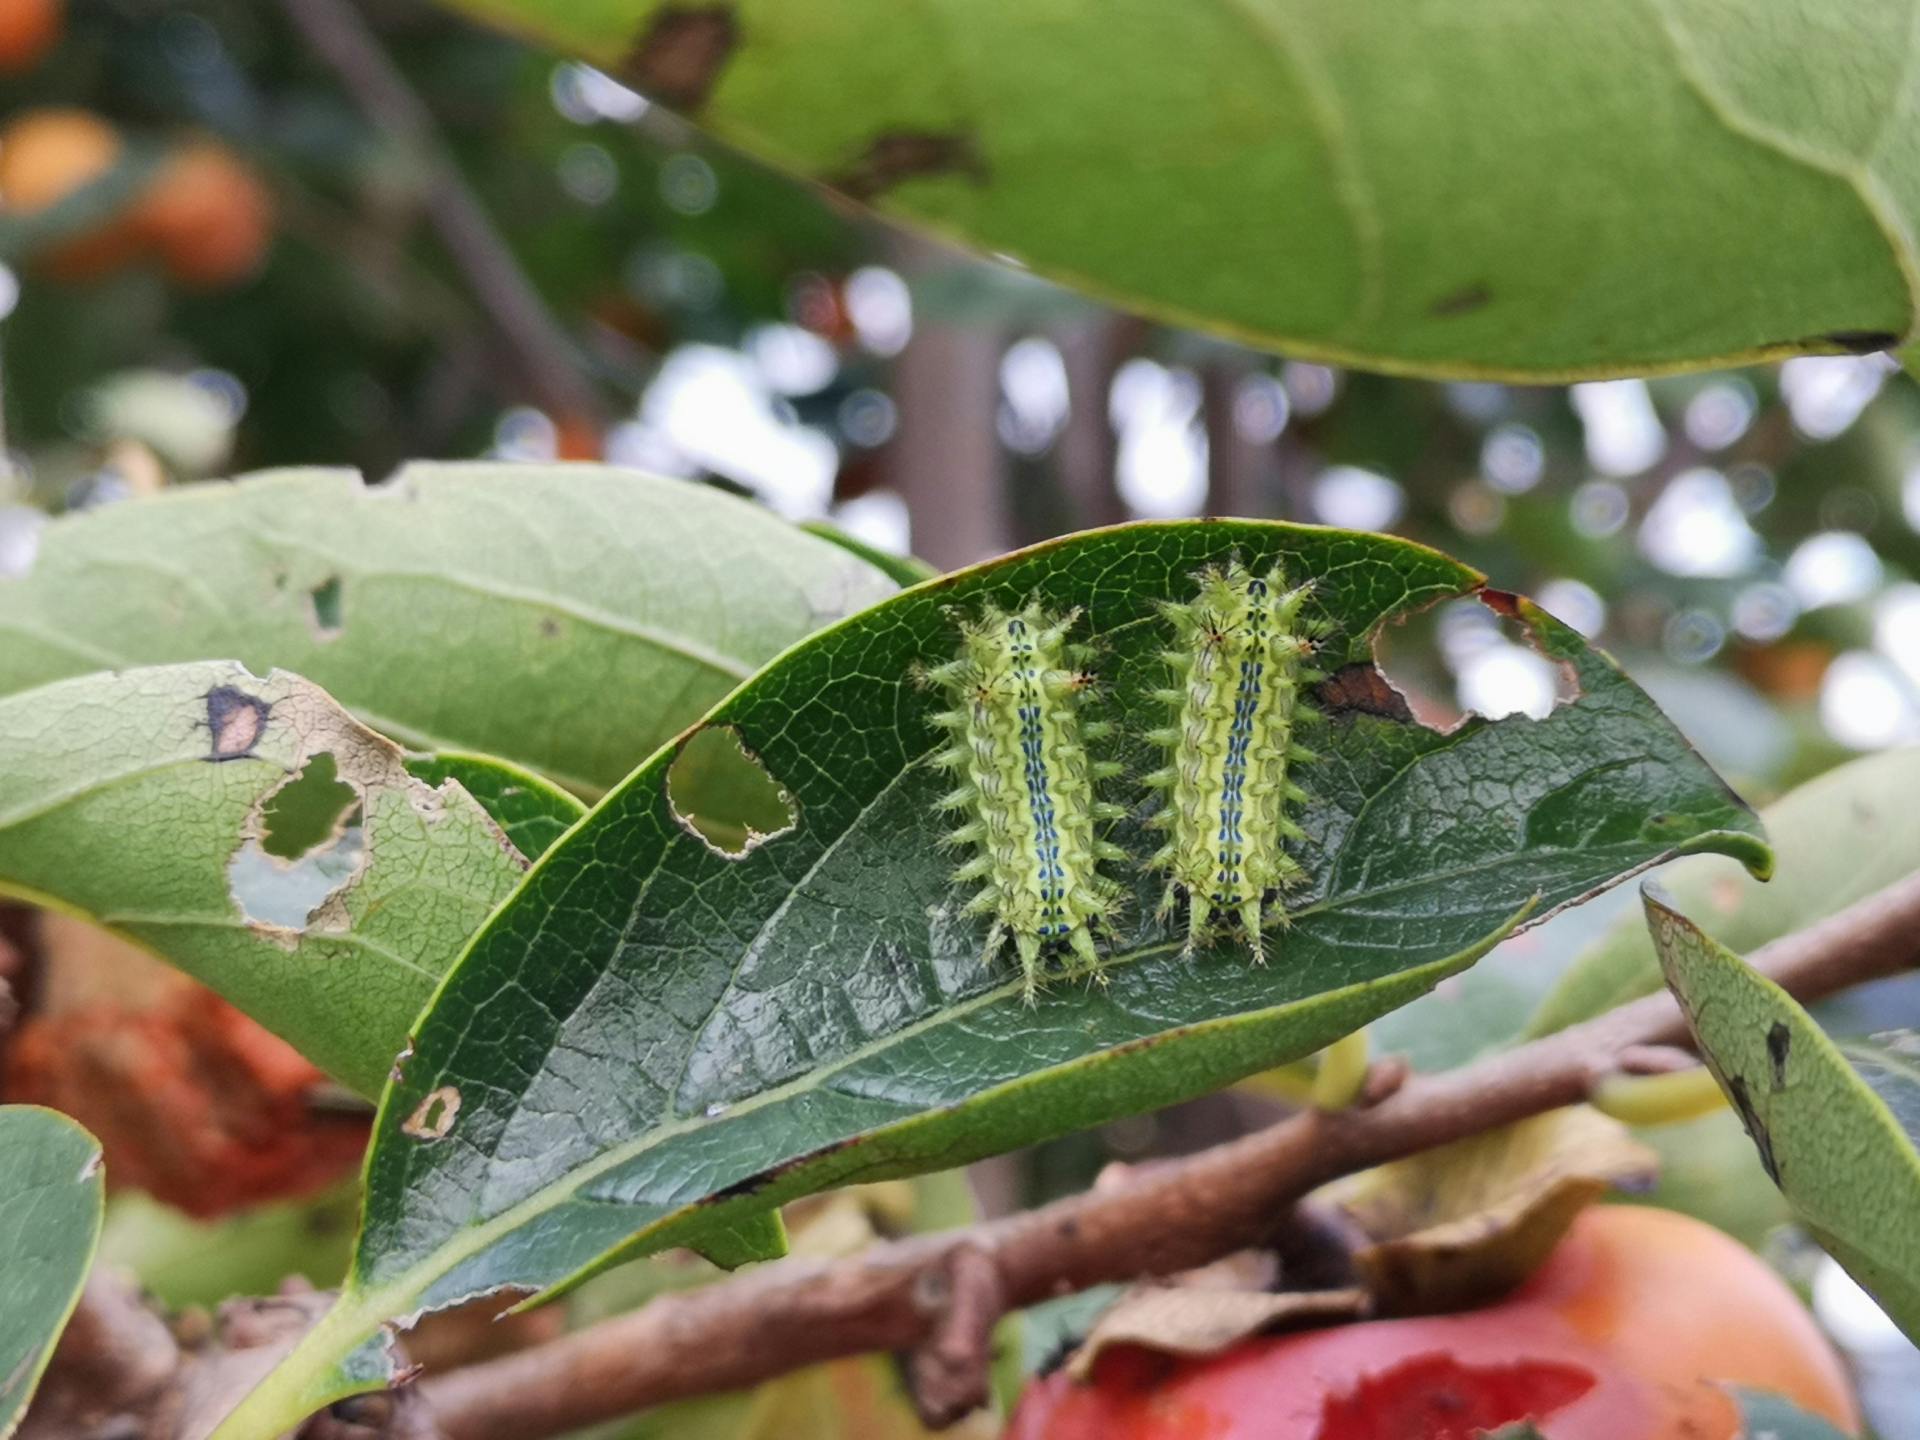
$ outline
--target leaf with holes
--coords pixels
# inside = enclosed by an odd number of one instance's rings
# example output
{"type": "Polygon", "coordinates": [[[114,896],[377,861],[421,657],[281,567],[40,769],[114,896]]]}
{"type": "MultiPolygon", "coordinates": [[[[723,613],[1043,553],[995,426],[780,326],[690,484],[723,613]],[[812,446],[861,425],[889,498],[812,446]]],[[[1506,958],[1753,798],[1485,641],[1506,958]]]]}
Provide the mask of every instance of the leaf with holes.
{"type": "MultiPolygon", "coordinates": [[[[1829,771],[1796,788],[1760,812],[1778,850],[1778,878],[1763,885],[1724,857],[1701,856],[1679,861],[1661,872],[1661,890],[1712,937],[1743,953],[1839,911],[1920,869],[1920,811],[1908,798],[1920,791],[1920,748],[1904,748],[1863,757],[1829,771]]],[[[1642,916],[1630,911],[1582,951],[1538,1007],[1525,1029],[1529,1036],[1550,1033],[1661,988],[1660,966],[1642,916]]]]}
{"type": "Polygon", "coordinates": [[[27,1106],[0,1106],[0,1201],[0,1367],[0,1438],[14,1432],[73,1309],[90,1268],[102,1225],[104,1195],[99,1146],[85,1130],[58,1112],[27,1106]]]}
{"type": "Polygon", "coordinates": [[[260,679],[238,664],[214,662],[83,677],[0,698],[0,893],[69,912],[129,938],[205,982],[338,1078],[369,1095],[378,1093],[413,1020],[442,974],[487,914],[518,883],[526,864],[477,802],[455,784],[432,787],[409,774],[399,749],[353,720],[315,685],[280,671],[260,679]]]}
{"type": "Polygon", "coordinates": [[[1739,363],[1798,350],[1884,350],[1912,331],[1920,262],[1920,68],[1908,63],[1920,32],[1914,0],[1737,4],[1724,0],[1606,0],[1570,6],[1527,0],[1225,0],[893,5],[889,0],[597,0],[452,0],[458,7],[570,50],[761,157],[880,208],[1129,307],[1302,356],[1410,373],[1546,378],[1739,363]]]}
{"type": "Polygon", "coordinates": [[[1669,984],[1679,999],[1702,1054],[1742,1119],[1768,1173],[1824,1247],[1871,1293],[1910,1337],[1920,1338],[1920,1078],[1920,1034],[1901,1032],[1837,1045],[1791,996],[1650,893],[1646,898],[1647,920],[1669,984]]]}
{"type": "Polygon", "coordinates": [[[536,859],[587,812],[584,803],[537,775],[494,757],[455,752],[441,752],[431,755],[406,757],[408,772],[430,786],[439,787],[451,780],[466,790],[493,819],[516,850],[528,860],[536,859]]]}
{"type": "Polygon", "coordinates": [[[732,854],[693,834],[670,803],[671,754],[653,757],[555,845],[475,939],[422,1018],[403,1079],[382,1099],[356,1265],[336,1310],[224,1430],[224,1439],[272,1435],[305,1407],[378,1381],[382,1327],[481,1290],[561,1288],[608,1263],[671,1243],[702,1218],[754,1213],[824,1186],[938,1168],[1204,1092],[1324,1045],[1468,964],[1503,934],[1672,853],[1713,848],[1766,865],[1757,822],[1612,662],[1528,602],[1492,594],[1583,692],[1542,720],[1471,721],[1445,734],[1420,727],[1371,665],[1374,633],[1392,615],[1475,589],[1481,577],[1441,554],[1388,537],[1244,521],[1136,525],[1064,539],[921,585],[791,649],[709,716],[710,727],[733,733],[790,797],[791,827],[732,854]],[[1079,608],[1105,715],[1125,722],[1114,754],[1136,778],[1109,788],[1130,815],[1109,832],[1132,862],[1110,868],[1133,894],[1108,940],[1101,985],[1056,972],[1029,1006],[1016,963],[983,954],[991,917],[967,915],[942,838],[939,693],[914,678],[956,654],[958,618],[1032,600],[1054,613],[1079,608]],[[1303,880],[1265,968],[1227,941],[1182,956],[1183,936],[1154,918],[1158,886],[1139,867],[1155,848],[1142,776],[1154,762],[1133,718],[1160,715],[1164,603],[1190,596],[1195,571],[1233,555],[1310,581],[1328,636],[1319,643],[1317,762],[1300,770],[1303,880]]]}
{"type": "MultiPolygon", "coordinates": [[[[893,581],[849,551],[796,529],[756,505],[693,483],[600,466],[415,464],[371,488],[350,470],[276,471],[59,518],[42,529],[31,571],[0,583],[0,695],[97,669],[221,657],[302,674],[379,732],[425,751],[476,751],[520,764],[584,794],[604,790],[787,645],[895,591],[893,581]]],[[[699,813],[732,816],[735,770],[692,777],[699,813]]]]}

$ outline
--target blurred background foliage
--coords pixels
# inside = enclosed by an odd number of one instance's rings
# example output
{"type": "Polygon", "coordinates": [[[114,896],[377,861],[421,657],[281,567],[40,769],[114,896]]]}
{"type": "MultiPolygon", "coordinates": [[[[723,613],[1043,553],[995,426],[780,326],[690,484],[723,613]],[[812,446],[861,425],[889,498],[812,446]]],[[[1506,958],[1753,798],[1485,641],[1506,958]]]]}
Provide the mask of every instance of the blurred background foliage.
{"type": "MultiPolygon", "coordinates": [[[[829,519],[868,542],[951,566],[1078,527],[1135,517],[1231,512],[1392,530],[1455,552],[1600,639],[1756,802],[1852,753],[1920,738],[1920,396],[1887,356],[1808,358],[1738,372],[1557,387],[1429,384],[1274,359],[1108,311],[1025,274],[882,229],[836,199],[729,154],[610,78],[406,0],[379,4],[20,0],[0,42],[0,305],[8,465],[0,567],[23,564],[35,516],[264,465],[349,463],[376,477],[410,456],[598,457],[744,489],[793,519],[829,519]]],[[[1428,715],[1544,710],[1556,677],[1470,602],[1391,637],[1389,664],[1428,715]]]]}
{"type": "MultiPolygon", "coordinates": [[[[408,0],[10,0],[0,8],[0,575],[26,570],[46,516],[270,465],[350,464],[377,478],[410,457],[599,458],[732,488],[797,521],[826,520],[868,544],[951,567],[1070,530],[1132,518],[1234,513],[1395,531],[1455,553],[1598,640],[1755,805],[1852,755],[1920,741],[1920,395],[1888,355],[1806,358],[1734,372],[1541,388],[1390,379],[1258,354],[1108,310],[1024,273],[882,227],[848,204],[733,155],[607,76],[408,0]]],[[[1561,677],[1480,604],[1445,606],[1386,638],[1386,665],[1426,719],[1547,711],[1561,677]]],[[[1376,1043],[1442,1065],[1517,1031],[1560,966],[1632,901],[1627,888],[1512,942],[1447,995],[1394,1017],[1376,1043]]],[[[1103,1160],[1194,1148],[1242,1129],[1267,1098],[1239,1093],[1162,1117],[1139,1117],[974,1177],[990,1210],[1080,1185],[1103,1160]]],[[[1770,1198],[1744,1145],[1688,1146],[1670,1181],[1709,1211],[1745,1186],[1770,1198]]],[[[1890,1024],[1911,1002],[1891,993],[1851,1028],[1890,1024]]],[[[119,1237],[163,1222],[122,1210],[119,1237]]]]}

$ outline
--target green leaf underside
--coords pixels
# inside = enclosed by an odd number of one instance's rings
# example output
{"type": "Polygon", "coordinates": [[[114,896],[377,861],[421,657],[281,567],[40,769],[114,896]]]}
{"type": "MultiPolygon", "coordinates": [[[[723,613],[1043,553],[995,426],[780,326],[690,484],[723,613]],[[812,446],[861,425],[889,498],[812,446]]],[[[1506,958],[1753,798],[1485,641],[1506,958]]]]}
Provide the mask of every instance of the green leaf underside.
{"type": "MultiPolygon", "coordinates": [[[[417,749],[496,755],[588,795],[602,792],[790,643],[895,591],[893,581],[847,550],[800,531],[752,503],[691,483],[598,465],[411,464],[383,485],[366,486],[352,470],[273,471],[62,518],[44,528],[31,572],[0,583],[0,695],[107,667],[225,658],[304,675],[382,734],[417,749]]],[[[724,785],[710,808],[727,814],[724,785]]]]}
{"type": "Polygon", "coordinates": [[[432,755],[407,757],[406,768],[417,779],[436,788],[451,780],[466,790],[496,823],[516,850],[528,860],[536,859],[587,812],[584,802],[531,772],[492,757],[443,751],[432,755]]]}
{"type": "Polygon", "coordinates": [[[1736,363],[1799,349],[1885,348],[1913,326],[1920,219],[1920,65],[1909,64],[1920,14],[1911,0],[1785,0],[1757,7],[1728,0],[1607,0],[1571,7],[1516,0],[1211,0],[1172,7],[1149,0],[1033,4],[838,0],[454,0],[459,7],[574,51],[779,166],[1115,302],[1294,353],[1398,371],[1546,378],[1736,363]]]}
{"type": "Polygon", "coordinates": [[[227,661],[88,675],[0,699],[0,892],[84,917],[132,940],[208,984],[344,1082],[371,1096],[379,1093],[412,1020],[482,919],[519,881],[526,865],[474,799],[453,784],[434,789],[407,774],[400,750],[359,724],[309,682],[278,671],[262,679],[227,661]],[[292,866],[258,853],[260,813],[273,793],[323,752],[354,795],[362,863],[311,882],[312,862],[292,866]],[[253,898],[247,911],[235,888],[253,898]]]}
{"type": "Polygon", "coordinates": [[[98,1143],[81,1127],[58,1112],[27,1106],[0,1106],[0,1247],[0,1437],[13,1434],[77,1301],[88,1272],[102,1225],[104,1190],[98,1143]]]}
{"type": "Polygon", "coordinates": [[[1920,1037],[1909,1033],[1837,1046],[1790,995],[1650,894],[1645,908],[1662,964],[1706,1059],[1746,1125],[1770,1174],[1809,1228],[1910,1337],[1920,1337],[1920,1128],[1920,1037]]]}
{"type": "MultiPolygon", "coordinates": [[[[482,932],[419,1024],[415,1052],[385,1099],[369,1167],[367,1224],[342,1304],[223,1435],[250,1437],[379,1373],[365,1344],[382,1322],[492,1287],[552,1288],[730,1217],[834,1184],[936,1168],[1198,1093],[1325,1044],[1467,965],[1525,915],[1544,913],[1676,850],[1716,847],[1765,861],[1757,823],[1612,663],[1532,606],[1518,608],[1535,637],[1578,673],[1586,695],[1543,721],[1471,722],[1447,735],[1321,698],[1320,761],[1304,771],[1301,913],[1259,969],[1232,945],[1180,960],[1180,938],[1151,917],[1158,884],[1137,873],[1101,987],[1063,975],[1025,1006],[1016,965],[981,957],[987,922],[961,918],[930,765],[939,696],[911,682],[914,666],[950,659],[958,640],[949,606],[1083,606],[1109,713],[1157,715],[1147,694],[1163,682],[1158,604],[1185,596],[1194,570],[1230,555],[1316,579],[1316,600],[1334,627],[1323,668],[1365,660],[1383,618],[1475,587],[1474,572],[1401,540],[1307,527],[1200,521],[1131,526],[1059,541],[921,586],[792,649],[715,712],[795,800],[798,826],[729,861],[677,825],[663,794],[669,755],[655,756],[552,850],[482,932]]],[[[1152,851],[1144,789],[1111,835],[1139,861],[1152,851]]],[[[1136,739],[1119,756],[1139,776],[1153,759],[1136,739]]]]}
{"type": "Polygon", "coordinates": [[[1729,1387],[1739,1408],[1742,1422],[1741,1440],[1846,1440],[1845,1434],[1823,1418],[1811,1414],[1777,1394],[1729,1387]]]}
{"type": "MultiPolygon", "coordinates": [[[[1813,923],[1920,869],[1920,810],[1908,798],[1920,791],[1920,746],[1870,755],[1838,767],[1798,787],[1760,812],[1777,850],[1777,878],[1761,884],[1736,863],[1717,856],[1694,856],[1664,869],[1659,880],[1664,895],[1707,933],[1740,954],[1813,923]]],[[[1543,1035],[1597,1015],[1661,987],[1661,970],[1644,919],[1631,911],[1579,955],[1529,1020],[1527,1035],[1543,1035]]]]}

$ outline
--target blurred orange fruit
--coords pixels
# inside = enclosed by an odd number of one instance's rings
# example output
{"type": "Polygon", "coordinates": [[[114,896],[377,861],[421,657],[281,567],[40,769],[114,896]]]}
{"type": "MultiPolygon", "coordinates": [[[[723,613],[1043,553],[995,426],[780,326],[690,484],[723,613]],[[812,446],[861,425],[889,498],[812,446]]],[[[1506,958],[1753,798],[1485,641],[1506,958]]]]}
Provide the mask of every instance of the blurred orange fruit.
{"type": "Polygon", "coordinates": [[[201,139],[181,146],[166,159],[134,208],[133,223],[156,252],[171,277],[188,287],[213,288],[242,281],[257,269],[270,243],[273,223],[272,203],[264,185],[250,168],[223,145],[201,139]]]}
{"type": "MultiPolygon", "coordinates": [[[[75,108],[49,108],[26,111],[0,129],[0,208],[19,216],[41,212],[106,174],[119,161],[123,147],[118,131],[108,122],[91,112],[75,108]]],[[[90,279],[125,264],[140,253],[143,239],[121,214],[81,234],[65,239],[36,259],[38,268],[64,279],[90,279]]]]}
{"type": "Polygon", "coordinates": [[[63,0],[0,0],[0,73],[18,74],[31,69],[53,48],[62,30],[63,0]]]}

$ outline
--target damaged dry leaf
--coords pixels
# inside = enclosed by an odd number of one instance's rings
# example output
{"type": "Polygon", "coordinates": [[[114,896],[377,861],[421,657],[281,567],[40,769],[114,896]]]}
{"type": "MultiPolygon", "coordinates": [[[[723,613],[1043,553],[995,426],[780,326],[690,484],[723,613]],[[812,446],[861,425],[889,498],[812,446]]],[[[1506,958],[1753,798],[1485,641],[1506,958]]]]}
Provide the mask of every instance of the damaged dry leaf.
{"type": "Polygon", "coordinates": [[[0,1257],[0,1438],[14,1433],[78,1298],[89,1270],[102,1223],[104,1192],[99,1147],[85,1130],[63,1115],[34,1106],[0,1106],[0,1257]]]}
{"type": "Polygon", "coordinates": [[[1920,1091],[1920,1036],[1907,1031],[1837,1045],[1791,996],[1652,894],[1643,891],[1648,922],[1663,968],[1706,1060],[1743,1122],[1768,1173],[1819,1241],[1878,1302],[1910,1338],[1920,1339],[1920,1091]]]}
{"type": "MultiPolygon", "coordinates": [[[[1273,523],[1141,524],[1066,538],[922,585],[795,646],[712,713],[792,799],[794,826],[733,858],[680,824],[668,793],[671,752],[653,757],[552,848],[475,938],[417,1028],[415,1051],[384,1101],[369,1166],[367,1223],[340,1306],[222,1432],[256,1440],[322,1402],[381,1382],[384,1326],[484,1289],[560,1290],[606,1266],[830,1186],[940,1168],[1211,1090],[1327,1044],[1465,966],[1515,926],[1675,853],[1714,848],[1766,866],[1756,822],[1643,694],[1576,634],[1523,600],[1489,596],[1566,671],[1579,696],[1543,719],[1472,720],[1444,734],[1417,725],[1371,667],[1374,632],[1388,617],[1476,588],[1478,575],[1435,551],[1387,537],[1273,523]],[[1252,568],[1279,562],[1313,591],[1328,624],[1318,763],[1306,771],[1298,910],[1265,968],[1227,941],[1192,956],[1154,918],[1155,885],[1139,874],[1098,984],[1060,973],[1028,1004],[1015,965],[983,954],[987,925],[962,914],[941,840],[935,696],[912,683],[916,668],[953,654],[956,616],[991,602],[1080,609],[1107,711],[1150,715],[1163,672],[1162,604],[1187,595],[1196,569],[1236,554],[1252,568]]],[[[1116,792],[1132,814],[1111,836],[1137,860],[1151,854],[1144,793],[1116,792]]],[[[1149,757],[1124,742],[1117,758],[1144,774],[1149,757]]]]}
{"type": "Polygon", "coordinates": [[[1066,1365],[1075,1380],[1089,1380],[1100,1357],[1108,1348],[1125,1345],[1183,1357],[1215,1355],[1253,1336],[1281,1329],[1329,1324],[1366,1318],[1371,1312],[1371,1296],[1361,1288],[1279,1291],[1271,1288],[1280,1277],[1270,1254],[1250,1252],[1164,1281],[1130,1286],[1101,1314],[1066,1365]]]}
{"type": "Polygon", "coordinates": [[[364,1102],[355,1104],[297,1051],[190,978],[123,939],[65,914],[42,916],[37,946],[43,963],[32,1012],[8,1038],[0,1071],[0,1094],[67,1113],[96,1136],[116,1185],[149,1193],[193,1217],[207,1218],[314,1191],[359,1166],[372,1113],[364,1102]]]}
{"type": "Polygon", "coordinates": [[[1541,1114],[1507,1127],[1444,1145],[1333,1183],[1316,1193],[1315,1202],[1335,1208],[1368,1240],[1354,1251],[1354,1263],[1379,1312],[1386,1315],[1437,1313],[1472,1307],[1507,1293],[1525,1279],[1552,1250],[1580,1210],[1614,1187],[1645,1187],[1657,1175],[1658,1157],[1620,1124],[1582,1105],[1541,1114]]]}
{"type": "Polygon", "coordinates": [[[494,757],[456,752],[442,752],[406,758],[407,769],[414,777],[437,789],[451,779],[467,791],[497,823],[515,849],[528,861],[536,859],[587,812],[584,803],[542,777],[494,757]]]}
{"type": "Polygon", "coordinates": [[[526,864],[475,800],[456,785],[429,786],[409,774],[400,749],[353,720],[314,684],[280,671],[260,679],[240,665],[218,662],[135,670],[63,681],[0,699],[0,893],[81,916],[155,953],[207,984],[332,1075],[366,1095],[378,1094],[421,1006],[470,934],[520,879],[526,864]],[[268,814],[273,798],[311,774],[324,775],[300,834],[318,836],[306,854],[284,859],[268,814]],[[325,826],[307,827],[328,805],[338,809],[325,826]]]}

